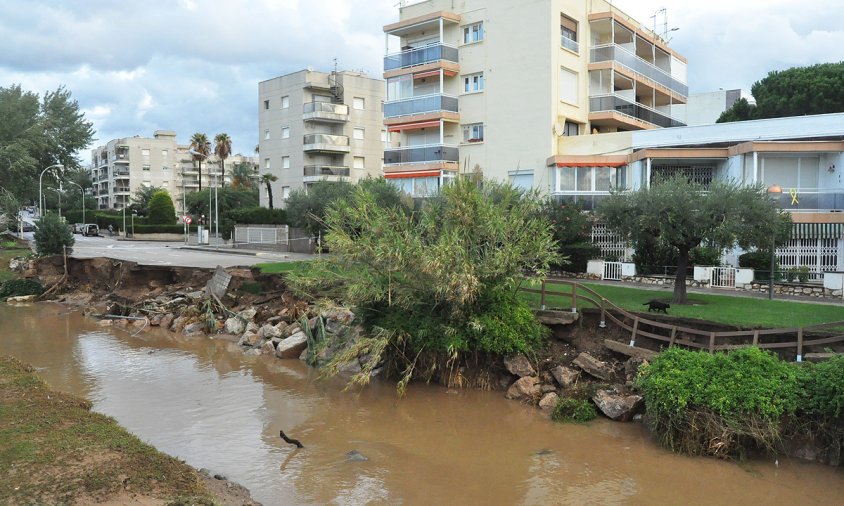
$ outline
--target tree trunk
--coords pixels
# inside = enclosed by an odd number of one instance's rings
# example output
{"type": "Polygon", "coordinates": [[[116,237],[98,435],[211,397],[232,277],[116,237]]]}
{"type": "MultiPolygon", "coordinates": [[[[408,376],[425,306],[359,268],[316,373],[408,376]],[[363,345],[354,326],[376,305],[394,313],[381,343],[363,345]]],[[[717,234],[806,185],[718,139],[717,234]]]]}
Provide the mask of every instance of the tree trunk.
{"type": "Polygon", "coordinates": [[[221,187],[225,189],[225,164],[224,166],[225,158],[223,157],[220,158],[221,168],[221,178],[222,176],[221,183],[221,187]]]}
{"type": "Polygon", "coordinates": [[[271,184],[272,183],[268,182],[266,183],[268,198],[269,209],[272,210],[274,209],[273,202],[273,198],[271,184]]]}
{"type": "Polygon", "coordinates": [[[199,189],[200,193],[202,191],[201,172],[201,163],[202,163],[201,159],[199,160],[198,161],[198,179],[199,189]]]}
{"type": "Polygon", "coordinates": [[[689,261],[689,249],[684,250],[679,250],[673,295],[672,299],[672,303],[679,304],[685,304],[687,301],[687,294],[686,285],[687,269],[689,261]]]}

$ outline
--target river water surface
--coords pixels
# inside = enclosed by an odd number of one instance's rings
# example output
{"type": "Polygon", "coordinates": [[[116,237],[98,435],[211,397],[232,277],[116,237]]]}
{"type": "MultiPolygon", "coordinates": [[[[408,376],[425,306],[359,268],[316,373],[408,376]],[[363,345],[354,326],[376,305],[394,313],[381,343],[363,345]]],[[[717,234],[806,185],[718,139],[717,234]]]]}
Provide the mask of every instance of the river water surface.
{"type": "Polygon", "coordinates": [[[379,382],[361,391],[343,392],[343,381],[319,381],[313,370],[296,360],[244,356],[235,344],[220,340],[184,338],[157,329],[134,337],[122,329],[101,327],[58,304],[15,307],[0,305],[0,352],[33,364],[52,387],[91,399],[94,410],[110,415],[140,438],[198,468],[207,468],[249,488],[254,498],[266,505],[311,504],[839,504],[844,496],[844,470],[780,458],[779,463],[758,461],[740,465],[704,458],[676,456],[657,447],[640,425],[599,420],[585,426],[553,424],[535,409],[504,399],[500,393],[447,390],[436,386],[411,385],[405,398],[397,400],[393,385],[379,382]],[[298,450],[280,441],[279,429],[302,441],[306,448],[298,450]],[[368,461],[349,461],[344,454],[357,449],[368,461]]]}

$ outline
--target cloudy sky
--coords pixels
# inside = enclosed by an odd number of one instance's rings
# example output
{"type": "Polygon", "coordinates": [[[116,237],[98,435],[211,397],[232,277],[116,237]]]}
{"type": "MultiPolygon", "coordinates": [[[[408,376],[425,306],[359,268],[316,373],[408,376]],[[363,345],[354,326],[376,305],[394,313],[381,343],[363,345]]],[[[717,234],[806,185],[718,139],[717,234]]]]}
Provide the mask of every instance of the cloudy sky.
{"type": "MultiPolygon", "coordinates": [[[[96,128],[99,141],[134,135],[150,136],[155,129],[174,129],[185,143],[193,132],[230,133],[235,152],[251,153],[257,142],[257,82],[310,66],[329,71],[336,56],[342,69],[362,69],[377,77],[381,72],[384,43],[381,27],[398,18],[397,0],[75,0],[0,0],[0,87],[17,83],[39,94],[65,84],[96,128]]],[[[748,87],[770,70],[844,59],[844,0],[708,0],[702,3],[685,0],[615,0],[614,4],[652,28],[652,15],[663,7],[667,9],[669,28],[675,28],[671,45],[690,60],[689,83],[692,92],[748,87]]]]}

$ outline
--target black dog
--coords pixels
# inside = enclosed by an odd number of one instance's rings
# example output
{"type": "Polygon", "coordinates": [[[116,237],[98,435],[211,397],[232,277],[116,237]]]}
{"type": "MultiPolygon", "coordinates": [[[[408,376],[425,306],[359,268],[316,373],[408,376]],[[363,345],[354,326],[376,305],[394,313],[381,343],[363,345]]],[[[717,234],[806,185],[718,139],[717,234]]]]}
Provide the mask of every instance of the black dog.
{"type": "Polygon", "coordinates": [[[643,304],[649,306],[648,311],[654,311],[658,312],[661,311],[667,315],[667,309],[670,308],[670,304],[662,302],[656,300],[652,300],[643,304]]]}

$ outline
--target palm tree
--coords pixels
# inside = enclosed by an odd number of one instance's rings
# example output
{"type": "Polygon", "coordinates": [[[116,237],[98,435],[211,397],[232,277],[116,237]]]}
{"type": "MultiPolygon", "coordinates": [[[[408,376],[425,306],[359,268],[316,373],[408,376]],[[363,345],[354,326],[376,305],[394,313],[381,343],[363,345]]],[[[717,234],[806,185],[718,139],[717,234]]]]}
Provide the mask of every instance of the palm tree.
{"type": "Polygon", "coordinates": [[[248,162],[243,162],[239,163],[235,163],[232,168],[232,187],[237,188],[244,188],[248,189],[253,187],[253,179],[257,174],[257,168],[248,162]]]}
{"type": "Polygon", "coordinates": [[[214,152],[220,161],[222,180],[222,186],[225,187],[225,161],[231,154],[231,146],[232,142],[230,137],[225,133],[220,133],[215,136],[215,143],[214,152]]]}
{"type": "Polygon", "coordinates": [[[189,148],[194,152],[193,156],[193,160],[198,162],[199,166],[199,191],[202,191],[201,180],[201,166],[202,160],[207,159],[211,152],[211,144],[206,134],[197,132],[191,138],[191,142],[189,148]]]}
{"type": "Polygon", "coordinates": [[[272,188],[271,183],[277,181],[278,177],[270,173],[266,173],[261,176],[261,182],[266,185],[267,195],[268,195],[269,209],[274,210],[273,201],[272,188]]]}

